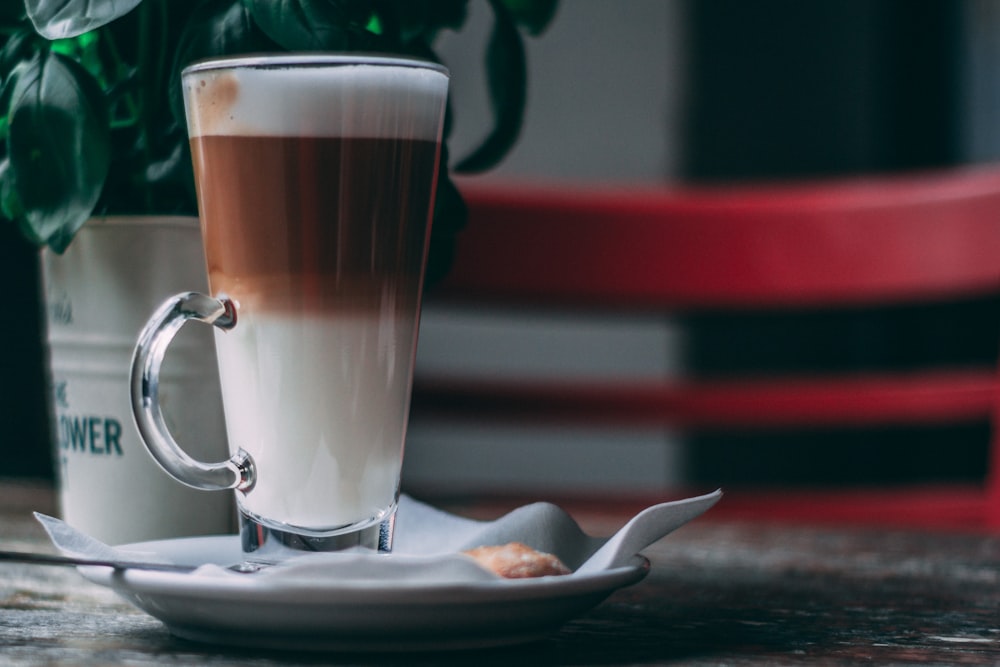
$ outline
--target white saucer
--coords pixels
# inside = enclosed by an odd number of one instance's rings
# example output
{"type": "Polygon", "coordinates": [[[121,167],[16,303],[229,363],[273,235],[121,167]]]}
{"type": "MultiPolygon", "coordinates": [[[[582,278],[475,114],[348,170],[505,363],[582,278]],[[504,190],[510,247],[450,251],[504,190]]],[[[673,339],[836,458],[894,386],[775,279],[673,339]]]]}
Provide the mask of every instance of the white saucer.
{"type": "MultiPolygon", "coordinates": [[[[289,649],[365,651],[475,648],[540,639],[572,618],[591,609],[616,590],[642,580],[650,570],[648,560],[636,555],[624,566],[593,572],[531,579],[474,581],[456,583],[411,581],[391,584],[369,580],[278,580],[265,583],[254,575],[212,576],[137,570],[116,571],[102,567],[79,568],[86,579],[111,588],[124,598],[164,623],[172,633],[185,639],[238,646],[289,649]]],[[[242,560],[238,536],[220,536],[139,543],[120,547],[179,564],[229,564],[242,560]]]]}
{"type": "Polygon", "coordinates": [[[594,607],[617,589],[640,581],[649,571],[649,561],[635,554],[706,511],[720,499],[721,492],[657,504],[638,513],[610,538],[589,537],[568,513],[549,503],[534,503],[516,509],[494,521],[482,522],[450,514],[403,495],[399,500],[392,555],[350,551],[302,556],[254,574],[236,574],[223,567],[244,561],[238,536],[195,537],[110,547],[58,520],[37,514],[56,547],[64,554],[114,561],[168,563],[196,566],[197,571],[184,573],[102,567],[81,568],[81,573],[93,582],[110,587],[131,603],[164,622],[173,634],[195,640],[249,647],[383,651],[469,648],[514,643],[541,638],[570,619],[594,607]],[[570,575],[508,580],[481,568],[460,552],[481,545],[500,545],[516,541],[557,556],[574,571],[570,575]]]}

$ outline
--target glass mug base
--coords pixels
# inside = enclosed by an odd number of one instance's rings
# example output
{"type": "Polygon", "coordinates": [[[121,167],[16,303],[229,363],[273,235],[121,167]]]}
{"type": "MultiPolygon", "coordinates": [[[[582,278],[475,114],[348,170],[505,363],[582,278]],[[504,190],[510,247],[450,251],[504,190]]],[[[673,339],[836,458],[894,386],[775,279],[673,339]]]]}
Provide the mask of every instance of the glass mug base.
{"type": "Polygon", "coordinates": [[[301,534],[287,528],[279,528],[265,523],[242,509],[239,513],[239,531],[242,549],[246,561],[257,564],[273,564],[294,556],[318,552],[332,552],[361,547],[385,553],[391,551],[396,509],[394,505],[386,514],[384,519],[344,528],[330,534],[301,534]]]}

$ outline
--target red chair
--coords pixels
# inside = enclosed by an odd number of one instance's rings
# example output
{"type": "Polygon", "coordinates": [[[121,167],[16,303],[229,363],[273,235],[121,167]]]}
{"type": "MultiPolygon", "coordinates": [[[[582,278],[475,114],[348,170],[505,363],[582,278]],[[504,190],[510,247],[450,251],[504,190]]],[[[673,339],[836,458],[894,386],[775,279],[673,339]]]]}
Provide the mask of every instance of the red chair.
{"type": "MultiPolygon", "coordinates": [[[[1000,167],[983,167],[940,172],[779,185],[636,189],[462,185],[471,213],[468,227],[460,236],[455,267],[431,298],[473,304],[508,304],[605,310],[670,311],[894,304],[1000,294],[1000,167]]],[[[641,382],[476,379],[417,375],[414,393],[414,414],[472,418],[668,424],[692,430],[707,426],[752,429],[777,426],[864,425],[886,423],[938,424],[993,416],[998,406],[998,377],[993,363],[983,367],[805,377],[641,382]]],[[[982,484],[877,488],[730,490],[712,515],[798,520],[1000,529],[1000,440],[994,439],[982,484]]]]}

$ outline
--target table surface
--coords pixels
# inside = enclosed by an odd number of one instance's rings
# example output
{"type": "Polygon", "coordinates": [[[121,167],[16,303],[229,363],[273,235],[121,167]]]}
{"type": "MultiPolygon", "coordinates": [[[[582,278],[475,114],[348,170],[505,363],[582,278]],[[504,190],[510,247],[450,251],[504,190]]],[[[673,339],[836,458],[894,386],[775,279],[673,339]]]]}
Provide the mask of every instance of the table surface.
{"type": "MultiPolygon", "coordinates": [[[[826,664],[1000,664],[1000,536],[719,522],[705,516],[646,550],[653,567],[645,581],[617,592],[590,613],[572,621],[546,639],[522,646],[461,653],[362,655],[246,651],[189,642],[171,636],[162,624],[69,569],[0,563],[0,662],[6,665],[189,665],[235,666],[376,664],[380,665],[503,664],[602,665],[774,665],[819,662],[826,664]]],[[[52,551],[30,511],[54,512],[52,492],[44,486],[0,481],[0,548],[52,551]]],[[[579,515],[568,508],[590,532],[611,533],[627,518],[604,514],[579,515]]]]}

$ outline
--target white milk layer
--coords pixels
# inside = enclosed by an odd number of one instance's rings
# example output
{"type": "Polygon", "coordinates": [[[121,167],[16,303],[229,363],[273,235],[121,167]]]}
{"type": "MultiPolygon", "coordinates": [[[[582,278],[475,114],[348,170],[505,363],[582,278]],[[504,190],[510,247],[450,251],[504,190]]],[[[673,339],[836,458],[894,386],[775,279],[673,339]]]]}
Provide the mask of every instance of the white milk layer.
{"type": "Polygon", "coordinates": [[[399,137],[420,140],[438,141],[448,84],[448,75],[436,69],[392,64],[391,59],[387,64],[334,62],[301,68],[279,67],[243,67],[197,70],[186,73],[183,80],[190,136],[313,136],[383,138],[399,137]]]}
{"type": "Polygon", "coordinates": [[[378,518],[393,504],[398,489],[414,350],[414,324],[391,316],[278,315],[243,312],[235,329],[217,332],[216,341],[230,448],[248,451],[257,466],[257,483],[247,494],[238,494],[241,507],[253,515],[294,527],[321,531],[378,518]]]}

